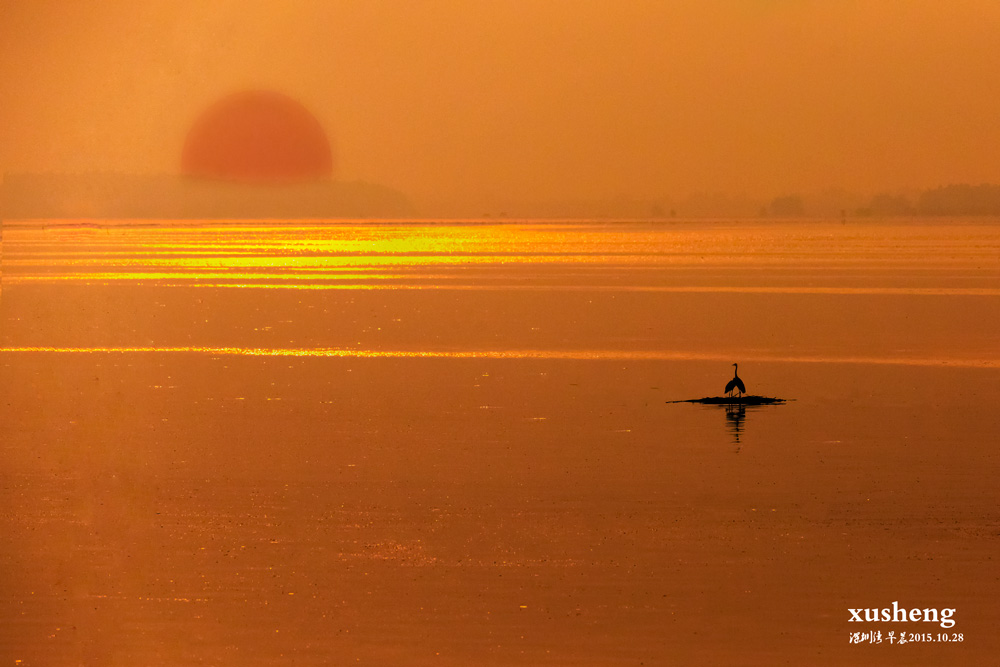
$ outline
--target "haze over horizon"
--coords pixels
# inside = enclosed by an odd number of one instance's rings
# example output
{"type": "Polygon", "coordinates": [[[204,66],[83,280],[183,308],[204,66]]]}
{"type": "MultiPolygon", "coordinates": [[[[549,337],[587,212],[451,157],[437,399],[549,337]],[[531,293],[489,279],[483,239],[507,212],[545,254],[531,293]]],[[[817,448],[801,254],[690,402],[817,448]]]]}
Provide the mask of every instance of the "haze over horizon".
{"type": "Polygon", "coordinates": [[[335,145],[338,179],[383,183],[421,201],[464,203],[505,199],[682,198],[702,191],[759,197],[836,188],[869,192],[1000,181],[1000,60],[995,55],[995,37],[1000,31],[1000,4],[981,0],[951,2],[799,2],[787,1],[472,3],[440,0],[422,3],[209,1],[73,3],[0,1],[0,172],[79,172],[178,173],[184,139],[197,116],[223,95],[247,88],[278,90],[298,100],[315,115],[335,145]]]}

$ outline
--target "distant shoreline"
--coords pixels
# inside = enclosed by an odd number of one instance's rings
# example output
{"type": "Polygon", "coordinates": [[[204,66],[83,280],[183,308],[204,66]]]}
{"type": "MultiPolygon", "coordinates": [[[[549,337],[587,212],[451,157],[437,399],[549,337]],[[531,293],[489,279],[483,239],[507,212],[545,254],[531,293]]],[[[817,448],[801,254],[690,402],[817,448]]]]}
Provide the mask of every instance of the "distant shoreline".
{"type": "Polygon", "coordinates": [[[527,221],[557,221],[646,222],[666,225],[694,221],[754,221],[785,222],[835,220],[843,222],[897,220],[1000,219],[1000,184],[955,184],[901,194],[880,193],[870,197],[847,193],[779,196],[771,200],[721,194],[700,194],[677,200],[624,197],[605,199],[542,201],[490,196],[477,204],[474,194],[463,195],[463,203],[425,198],[417,201],[390,187],[370,182],[322,180],[266,184],[244,184],[165,174],[73,173],[5,173],[0,180],[1,217],[14,220],[182,220],[193,219],[238,220],[305,219],[367,220],[478,221],[496,224],[527,221]]]}

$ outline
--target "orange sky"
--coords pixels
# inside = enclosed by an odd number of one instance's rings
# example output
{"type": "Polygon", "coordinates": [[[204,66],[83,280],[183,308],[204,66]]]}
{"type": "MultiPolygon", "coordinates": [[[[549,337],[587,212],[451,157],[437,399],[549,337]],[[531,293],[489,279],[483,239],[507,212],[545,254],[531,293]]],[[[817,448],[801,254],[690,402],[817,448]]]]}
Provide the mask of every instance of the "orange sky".
{"type": "Polygon", "coordinates": [[[264,1],[221,0],[113,1],[0,0],[0,171],[87,170],[176,172],[186,131],[197,114],[223,94],[246,87],[277,89],[295,97],[312,110],[333,138],[341,177],[384,183],[419,198],[466,201],[489,195],[531,200],[614,197],[681,197],[700,190],[766,196],[837,186],[867,192],[959,182],[1000,182],[1000,4],[994,0],[727,0],[588,0],[264,1]]]}

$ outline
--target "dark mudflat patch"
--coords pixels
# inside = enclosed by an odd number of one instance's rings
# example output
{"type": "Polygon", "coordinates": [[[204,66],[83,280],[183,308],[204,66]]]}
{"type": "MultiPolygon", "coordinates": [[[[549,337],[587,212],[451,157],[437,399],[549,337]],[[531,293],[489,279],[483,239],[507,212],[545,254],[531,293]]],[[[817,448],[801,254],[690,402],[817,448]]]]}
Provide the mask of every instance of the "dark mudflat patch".
{"type": "Polygon", "coordinates": [[[780,404],[786,402],[787,399],[753,395],[744,395],[742,396],[723,396],[709,397],[672,401],[666,401],[666,403],[684,403],[682,402],[705,404],[738,405],[752,406],[753,405],[761,405],[780,404]]]}

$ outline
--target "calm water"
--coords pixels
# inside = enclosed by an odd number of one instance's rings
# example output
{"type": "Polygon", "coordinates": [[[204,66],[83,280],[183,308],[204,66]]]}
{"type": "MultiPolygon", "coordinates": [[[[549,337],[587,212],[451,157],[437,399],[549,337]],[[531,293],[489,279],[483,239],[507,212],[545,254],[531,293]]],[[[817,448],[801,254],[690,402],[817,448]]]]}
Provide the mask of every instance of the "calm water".
{"type": "Polygon", "coordinates": [[[996,434],[1000,428],[1000,225],[900,223],[329,223],[85,225],[8,224],[4,229],[0,302],[0,457],[4,501],[0,653],[24,664],[484,664],[899,663],[974,664],[996,656],[1000,585],[996,434]],[[895,600],[908,607],[954,608],[962,643],[858,646],[847,643],[851,631],[944,633],[936,623],[850,625],[847,608],[888,606],[895,600]],[[749,392],[793,399],[784,405],[739,410],[666,402],[721,393],[736,361],[749,392]]]}

